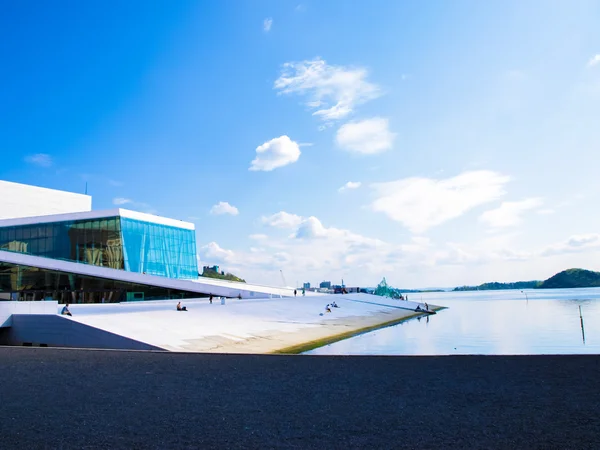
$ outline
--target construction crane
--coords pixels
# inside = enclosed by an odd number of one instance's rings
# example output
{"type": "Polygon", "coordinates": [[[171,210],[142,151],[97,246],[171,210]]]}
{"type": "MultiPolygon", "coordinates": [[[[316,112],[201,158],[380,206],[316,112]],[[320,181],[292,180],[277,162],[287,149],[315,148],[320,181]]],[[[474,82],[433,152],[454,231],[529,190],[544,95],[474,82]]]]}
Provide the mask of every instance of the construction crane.
{"type": "Polygon", "coordinates": [[[283,283],[283,287],[288,287],[284,276],[283,273],[283,272],[280,268],[280,272],[283,283]]]}

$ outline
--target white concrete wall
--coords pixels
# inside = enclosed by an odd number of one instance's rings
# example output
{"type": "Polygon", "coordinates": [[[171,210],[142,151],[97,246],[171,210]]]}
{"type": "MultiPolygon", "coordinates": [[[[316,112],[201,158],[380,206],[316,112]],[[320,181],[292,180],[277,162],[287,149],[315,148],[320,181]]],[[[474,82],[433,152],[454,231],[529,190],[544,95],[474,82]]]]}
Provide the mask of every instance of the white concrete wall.
{"type": "Polygon", "coordinates": [[[11,316],[14,314],[54,315],[56,315],[58,311],[58,301],[0,301],[0,327],[6,327],[11,326],[11,316]]]}
{"type": "Polygon", "coordinates": [[[5,219],[77,212],[90,211],[92,206],[92,200],[91,196],[21,184],[0,180],[0,220],[5,219]]]}

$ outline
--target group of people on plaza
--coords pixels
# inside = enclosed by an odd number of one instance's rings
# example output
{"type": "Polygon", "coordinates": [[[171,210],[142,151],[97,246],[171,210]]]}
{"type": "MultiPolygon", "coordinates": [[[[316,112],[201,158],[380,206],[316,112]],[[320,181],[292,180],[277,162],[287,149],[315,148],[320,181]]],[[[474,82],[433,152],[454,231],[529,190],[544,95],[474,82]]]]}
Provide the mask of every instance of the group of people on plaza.
{"type": "Polygon", "coordinates": [[[420,307],[422,306],[421,305],[417,305],[417,309],[416,307],[415,311],[425,311],[429,312],[429,308],[427,303],[425,301],[424,305],[424,309],[420,307]]]}
{"type": "MultiPolygon", "coordinates": [[[[178,302],[177,307],[177,311],[188,311],[187,307],[181,305],[181,302],[178,302]]],[[[210,293],[209,300],[210,305],[211,304],[213,303],[214,295],[210,293]]],[[[225,304],[224,301],[225,297],[217,297],[217,299],[221,299],[221,304],[225,304]]],[[[237,298],[241,301],[242,297],[241,293],[238,293],[237,298]]]]}
{"type": "MultiPolygon", "coordinates": [[[[327,313],[331,313],[333,308],[340,308],[334,300],[331,304],[326,304],[325,310],[327,313]]],[[[72,314],[69,309],[69,304],[65,304],[61,311],[61,315],[65,315],[72,316],[72,314]]],[[[187,307],[182,305],[181,301],[179,301],[176,306],[176,311],[188,311],[187,307]]],[[[209,297],[209,303],[212,304],[214,296],[211,294],[209,297]]],[[[302,295],[305,296],[305,290],[303,287],[302,291],[302,295]]],[[[237,298],[241,300],[242,296],[239,293],[237,298]]],[[[429,310],[427,305],[425,302],[425,310],[429,310]]],[[[294,290],[295,297],[298,291],[294,290]]]]}
{"type": "MultiPolygon", "coordinates": [[[[340,308],[334,300],[331,304],[327,304],[325,308],[325,312],[327,313],[331,313],[332,312],[332,308],[340,308]]],[[[319,314],[322,315],[323,315],[323,313],[319,314]]]]}

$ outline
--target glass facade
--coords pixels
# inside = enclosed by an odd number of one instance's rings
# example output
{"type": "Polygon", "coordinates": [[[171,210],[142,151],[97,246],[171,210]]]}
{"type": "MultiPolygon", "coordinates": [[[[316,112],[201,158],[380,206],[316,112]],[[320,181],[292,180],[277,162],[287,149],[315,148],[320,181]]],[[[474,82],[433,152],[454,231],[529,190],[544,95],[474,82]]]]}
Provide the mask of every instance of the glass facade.
{"type": "Polygon", "coordinates": [[[10,251],[128,271],[182,279],[194,279],[198,276],[194,230],[190,230],[119,217],[108,217],[103,218],[28,225],[0,227],[0,250],[10,251]]]}
{"type": "Polygon", "coordinates": [[[204,297],[205,295],[198,293],[100,278],[73,274],[57,271],[0,262],[0,300],[56,300],[60,303],[111,303],[129,301],[180,299],[204,297]]]}
{"type": "Polygon", "coordinates": [[[16,226],[0,227],[0,249],[50,258],[94,265],[118,269],[124,269],[124,263],[122,247],[122,241],[119,217],[107,217],[107,218],[72,221],[16,226]]]}
{"type": "Polygon", "coordinates": [[[178,228],[126,218],[121,218],[121,231],[124,243],[123,247],[125,270],[129,271],[182,279],[194,279],[198,277],[198,269],[196,257],[195,231],[178,228]]]}

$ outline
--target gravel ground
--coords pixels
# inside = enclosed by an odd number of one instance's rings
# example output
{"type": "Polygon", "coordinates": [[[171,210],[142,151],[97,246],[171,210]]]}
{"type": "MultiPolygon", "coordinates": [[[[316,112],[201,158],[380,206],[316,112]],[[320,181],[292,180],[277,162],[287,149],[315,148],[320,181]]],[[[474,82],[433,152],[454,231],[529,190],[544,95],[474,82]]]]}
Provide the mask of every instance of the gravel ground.
{"type": "Polygon", "coordinates": [[[352,357],[188,354],[0,347],[0,449],[130,448],[137,449],[220,448],[423,448],[600,449],[600,356],[514,356],[390,357],[352,357]]]}

